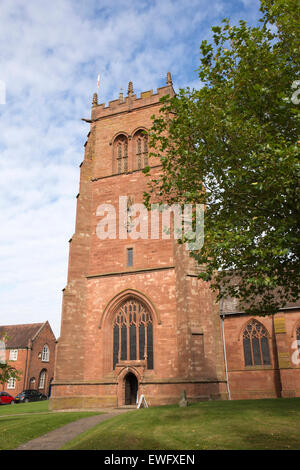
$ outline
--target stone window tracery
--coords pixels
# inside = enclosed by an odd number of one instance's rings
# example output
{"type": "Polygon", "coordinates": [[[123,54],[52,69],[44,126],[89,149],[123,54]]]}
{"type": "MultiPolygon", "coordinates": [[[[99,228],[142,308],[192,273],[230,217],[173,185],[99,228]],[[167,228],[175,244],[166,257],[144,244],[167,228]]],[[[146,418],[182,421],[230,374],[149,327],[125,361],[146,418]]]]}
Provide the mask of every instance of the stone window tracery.
{"type": "Polygon", "coordinates": [[[246,366],[270,365],[271,363],[270,359],[269,342],[269,336],[267,331],[263,325],[259,322],[253,319],[246,325],[243,334],[243,342],[245,365],[246,366]]]}
{"type": "Polygon", "coordinates": [[[299,355],[300,357],[300,325],[296,330],[296,336],[298,349],[299,355]]]}
{"type": "Polygon", "coordinates": [[[136,168],[139,169],[143,168],[148,165],[148,135],[142,130],[141,130],[136,133],[134,138],[135,146],[135,152],[136,168]]]}
{"type": "Polygon", "coordinates": [[[143,303],[134,298],[125,300],[118,309],[113,324],[113,368],[115,369],[117,363],[123,361],[146,360],[147,368],[153,370],[153,321],[150,313],[143,303]]]}
{"type": "Polygon", "coordinates": [[[116,139],[114,143],[114,154],[115,166],[114,171],[119,174],[128,172],[128,141],[126,136],[124,135],[119,135],[116,139]]]}

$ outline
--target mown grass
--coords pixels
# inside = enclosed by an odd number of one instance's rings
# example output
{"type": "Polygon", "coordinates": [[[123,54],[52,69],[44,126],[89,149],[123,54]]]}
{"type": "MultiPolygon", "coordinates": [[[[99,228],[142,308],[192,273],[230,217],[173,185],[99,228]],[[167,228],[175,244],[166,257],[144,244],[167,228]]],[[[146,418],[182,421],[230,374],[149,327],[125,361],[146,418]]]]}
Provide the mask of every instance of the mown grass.
{"type": "Polygon", "coordinates": [[[282,449],[300,449],[300,399],[277,399],[272,400],[258,400],[222,402],[205,402],[192,405],[186,408],[180,408],[176,406],[167,406],[138,410],[120,415],[98,425],[92,429],[83,433],[65,445],[62,449],[111,450],[173,450],[232,449],[236,450],[247,449],[267,449],[271,450],[282,449]]]}
{"type": "Polygon", "coordinates": [[[0,417],[4,415],[10,415],[28,413],[35,413],[48,412],[48,407],[49,403],[48,400],[37,402],[23,403],[11,405],[1,405],[0,408],[0,417]]]}
{"type": "Polygon", "coordinates": [[[9,450],[14,449],[32,439],[36,438],[64,425],[82,418],[97,414],[93,412],[48,412],[48,401],[13,405],[0,406],[0,450],[9,450]]]}

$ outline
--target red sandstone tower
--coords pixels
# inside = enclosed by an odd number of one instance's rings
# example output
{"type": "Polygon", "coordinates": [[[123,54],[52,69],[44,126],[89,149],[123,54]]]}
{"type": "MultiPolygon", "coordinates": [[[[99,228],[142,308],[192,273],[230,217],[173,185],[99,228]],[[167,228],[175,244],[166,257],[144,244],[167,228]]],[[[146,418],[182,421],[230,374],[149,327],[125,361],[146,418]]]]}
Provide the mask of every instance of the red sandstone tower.
{"type": "Polygon", "coordinates": [[[127,206],[143,202],[143,193],[147,188],[147,180],[141,169],[149,163],[153,175],[161,170],[159,162],[149,161],[147,131],[152,125],[151,115],[158,113],[161,105],[159,101],[162,96],[174,94],[171,77],[168,72],[166,86],[159,88],[155,94],[151,89],[137,97],[130,82],[126,99],[121,92],[119,99],[109,102],[108,106],[98,103],[98,96],[94,94],[88,137],[81,169],[75,233],[70,241],[68,280],[63,296],[61,335],[58,343],[55,378],[52,390],[51,405],[53,409],[104,406],[118,406],[135,403],[137,395],[144,394],[148,403],[154,405],[179,402],[181,390],[185,390],[189,401],[226,398],[226,387],[224,375],[224,362],[220,328],[219,309],[208,286],[197,278],[193,263],[186,250],[172,239],[154,238],[132,238],[128,226],[122,226],[118,209],[120,197],[127,197],[127,206]],[[115,239],[100,239],[98,228],[103,213],[98,207],[106,203],[116,208],[116,226],[121,228],[115,239]]]}

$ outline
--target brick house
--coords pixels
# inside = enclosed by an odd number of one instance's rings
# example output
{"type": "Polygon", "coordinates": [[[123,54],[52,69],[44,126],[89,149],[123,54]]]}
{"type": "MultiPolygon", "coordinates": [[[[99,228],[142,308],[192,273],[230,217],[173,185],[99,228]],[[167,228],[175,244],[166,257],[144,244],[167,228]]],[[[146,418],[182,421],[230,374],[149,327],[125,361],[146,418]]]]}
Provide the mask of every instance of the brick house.
{"type": "MultiPolygon", "coordinates": [[[[166,95],[174,96],[171,76],[168,72],[166,86],[141,93],[140,97],[135,96],[131,81],[128,87],[128,95],[105,104],[98,104],[98,95],[94,94],[90,119],[85,119],[91,126],[85,146],[84,159],[80,166],[80,185],[78,194],[75,232],[70,241],[68,280],[63,292],[61,332],[57,347],[57,355],[51,401],[52,409],[103,406],[133,405],[142,393],[151,405],[178,403],[181,392],[185,390],[189,401],[246,397],[258,397],[269,387],[265,395],[274,396],[277,385],[266,386],[264,376],[257,374],[251,383],[251,374],[262,369],[257,363],[245,366],[242,344],[247,354],[249,347],[242,329],[247,319],[235,312],[222,311],[207,283],[197,278],[197,267],[186,249],[171,237],[165,236],[161,221],[158,232],[152,233],[149,220],[143,236],[134,237],[130,223],[131,206],[143,203],[143,194],[147,189],[147,180],[142,170],[150,164],[153,178],[160,173],[160,161],[148,160],[147,130],[152,126],[151,116],[158,113],[161,106],[160,99],[166,95]],[[102,224],[105,215],[110,232],[104,235],[102,224]],[[245,374],[238,376],[236,370],[245,369],[245,374]]],[[[273,338],[277,340],[281,355],[287,353],[288,347],[280,346],[284,337],[275,331],[273,338]]],[[[289,395],[300,395],[299,379],[293,386],[289,383],[289,395]]],[[[281,384],[285,383],[284,378],[299,372],[296,365],[289,373],[281,372],[281,384]]],[[[283,366],[283,362],[278,362],[271,358],[273,369],[283,366]]],[[[295,321],[300,319],[299,311],[295,311],[295,321]]],[[[250,349],[256,343],[250,340],[250,349]]],[[[269,373],[266,363],[263,369],[269,373]]],[[[140,226],[144,223],[141,217],[140,226]]]]}
{"type": "Polygon", "coordinates": [[[56,340],[48,321],[41,323],[18,325],[0,326],[0,336],[4,334],[9,338],[6,342],[6,361],[22,373],[19,380],[11,380],[4,386],[3,390],[14,396],[26,389],[35,389],[44,394],[49,395],[49,387],[53,379],[55,358],[56,340]]]}

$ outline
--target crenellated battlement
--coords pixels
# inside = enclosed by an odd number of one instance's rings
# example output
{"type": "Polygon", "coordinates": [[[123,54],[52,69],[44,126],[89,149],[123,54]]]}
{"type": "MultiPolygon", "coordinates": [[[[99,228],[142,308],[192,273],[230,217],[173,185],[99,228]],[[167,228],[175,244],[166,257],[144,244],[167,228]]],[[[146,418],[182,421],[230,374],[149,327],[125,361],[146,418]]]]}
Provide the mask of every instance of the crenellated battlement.
{"type": "Polygon", "coordinates": [[[115,114],[132,111],[139,108],[152,105],[159,102],[162,97],[168,95],[172,96],[176,93],[174,91],[170,72],[168,72],[166,85],[157,89],[156,93],[152,90],[141,92],[140,97],[133,93],[133,86],[132,82],[129,82],[128,89],[128,94],[125,98],[123,95],[122,88],[119,97],[120,98],[110,101],[107,106],[105,103],[98,104],[98,97],[97,93],[94,94],[92,103],[91,118],[93,121],[115,114]]]}

